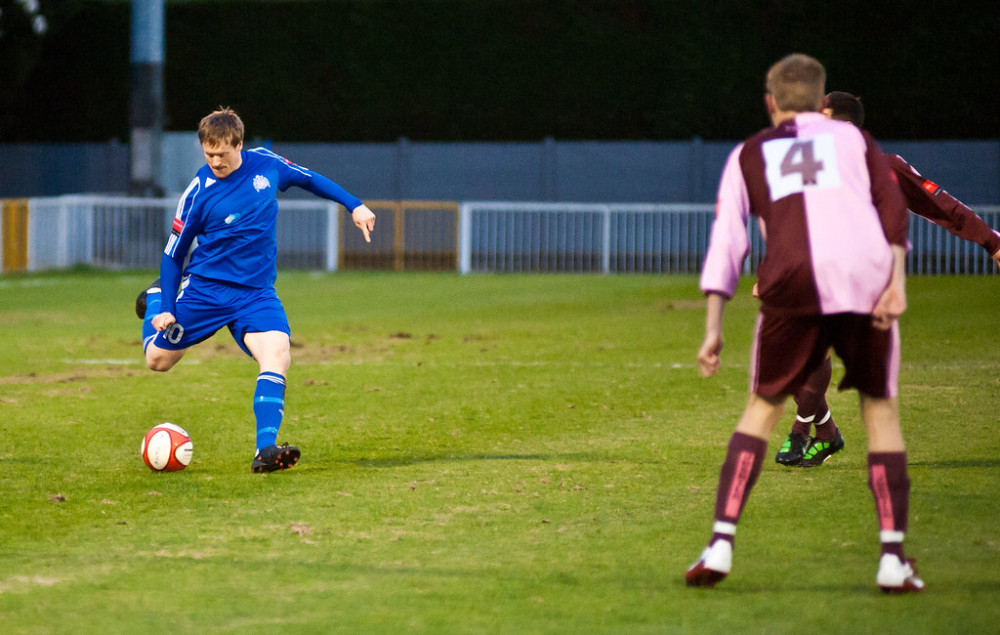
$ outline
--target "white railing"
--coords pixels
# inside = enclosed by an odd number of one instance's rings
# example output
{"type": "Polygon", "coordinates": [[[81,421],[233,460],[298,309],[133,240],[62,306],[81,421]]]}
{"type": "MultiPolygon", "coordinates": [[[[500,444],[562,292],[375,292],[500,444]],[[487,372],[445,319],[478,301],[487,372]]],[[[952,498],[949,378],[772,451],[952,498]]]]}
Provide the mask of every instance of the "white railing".
{"type": "MultiPolygon", "coordinates": [[[[107,268],[158,268],[178,201],[172,198],[137,198],[75,195],[62,197],[29,199],[27,270],[34,271],[83,264],[107,268]]],[[[294,268],[335,270],[337,266],[339,224],[338,219],[343,210],[339,205],[322,200],[284,200],[279,203],[280,210],[277,231],[279,266],[294,268]]]]}
{"type": "MultiPolygon", "coordinates": [[[[384,201],[376,206],[381,219],[371,245],[365,245],[350,227],[350,218],[340,206],[320,199],[280,200],[277,231],[279,267],[332,271],[339,268],[456,269],[461,273],[494,272],[647,273],[698,273],[703,262],[714,217],[714,206],[701,204],[611,204],[537,203],[384,201]]],[[[157,268],[178,201],[170,198],[158,199],[76,195],[28,200],[26,270],[33,271],[83,264],[106,268],[157,268]]],[[[913,245],[906,262],[910,273],[934,275],[955,274],[997,275],[997,269],[981,247],[958,238],[921,217],[911,216],[910,238],[913,245]]],[[[751,252],[745,271],[754,274],[765,250],[755,222],[750,222],[751,252]]],[[[1000,205],[975,209],[992,228],[1000,227],[1000,205]]],[[[4,261],[14,261],[13,254],[4,253],[4,261]]],[[[15,241],[3,241],[9,251],[15,241]]]]}
{"type": "MultiPolygon", "coordinates": [[[[714,205],[585,204],[464,202],[460,208],[459,270],[464,273],[551,271],[618,273],[699,273],[707,249],[714,213],[714,205]]],[[[906,260],[909,273],[938,275],[955,274],[998,275],[997,268],[980,245],[963,240],[925,219],[911,214],[909,235],[912,247],[906,260]]],[[[744,267],[747,274],[755,274],[766,249],[756,222],[750,221],[751,252],[744,267]]],[[[976,211],[990,227],[1000,228],[1000,206],[978,206],[976,211]]]]}
{"type": "Polygon", "coordinates": [[[502,202],[467,202],[460,205],[459,271],[463,273],[478,272],[688,273],[698,271],[707,245],[714,209],[712,205],[506,203],[502,202]]]}
{"type": "MultiPolygon", "coordinates": [[[[961,239],[939,226],[921,217],[911,214],[909,236],[912,247],[907,256],[907,272],[916,275],[953,275],[957,274],[980,275],[998,275],[997,268],[981,245],[961,239]]],[[[1000,206],[975,206],[974,211],[994,230],[1000,229],[1000,206]]]]}

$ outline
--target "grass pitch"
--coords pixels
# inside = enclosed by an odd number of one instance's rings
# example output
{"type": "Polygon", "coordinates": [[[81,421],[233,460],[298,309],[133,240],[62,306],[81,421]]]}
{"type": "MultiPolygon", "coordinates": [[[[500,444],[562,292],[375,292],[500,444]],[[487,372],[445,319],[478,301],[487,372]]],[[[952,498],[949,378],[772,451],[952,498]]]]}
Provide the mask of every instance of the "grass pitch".
{"type": "Polygon", "coordinates": [[[223,332],[196,348],[169,374],[144,369],[132,301],[153,274],[85,272],[0,278],[0,614],[7,633],[345,632],[486,633],[995,632],[1000,620],[1000,461],[995,431],[1000,420],[1000,334],[994,322],[1000,294],[992,278],[911,278],[903,332],[901,406],[913,487],[907,552],[917,558],[928,591],[920,596],[885,597],[876,589],[877,525],[867,479],[864,436],[853,392],[828,396],[848,446],[825,466],[810,470],[782,468],[770,461],[792,418],[787,411],[739,528],[733,574],[713,590],[687,589],[682,575],[709,535],[716,480],[729,435],[744,404],[749,337],[756,308],[747,285],[727,308],[723,366],[717,378],[701,380],[693,363],[703,328],[703,301],[692,276],[457,276],[445,274],[281,273],[278,286],[293,327],[293,358],[281,439],[302,447],[302,462],[291,471],[265,475],[249,473],[254,443],[251,402],[256,368],[223,332]],[[150,473],[137,454],[144,431],[163,420],[183,425],[194,439],[194,459],[188,470],[171,474],[150,473]]]}

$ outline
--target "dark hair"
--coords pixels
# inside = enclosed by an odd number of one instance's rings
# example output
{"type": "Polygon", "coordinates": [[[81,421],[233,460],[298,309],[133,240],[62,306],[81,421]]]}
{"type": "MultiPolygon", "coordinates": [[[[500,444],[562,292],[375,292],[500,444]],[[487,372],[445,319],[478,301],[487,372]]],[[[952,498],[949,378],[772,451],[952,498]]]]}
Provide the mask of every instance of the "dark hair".
{"type": "Polygon", "coordinates": [[[840,91],[835,91],[830,93],[824,98],[823,107],[831,109],[831,118],[850,122],[859,127],[863,127],[865,115],[864,108],[860,98],[852,94],[840,91]]]}

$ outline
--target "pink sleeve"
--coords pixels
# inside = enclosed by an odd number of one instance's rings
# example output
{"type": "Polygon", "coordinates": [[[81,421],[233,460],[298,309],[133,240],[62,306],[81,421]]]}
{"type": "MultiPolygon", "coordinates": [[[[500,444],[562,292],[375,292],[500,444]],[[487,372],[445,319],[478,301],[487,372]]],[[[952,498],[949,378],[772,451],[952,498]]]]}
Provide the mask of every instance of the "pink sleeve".
{"type": "Polygon", "coordinates": [[[740,144],[730,154],[723,171],[718,192],[715,219],[712,228],[710,241],[700,280],[700,288],[705,293],[717,293],[729,299],[735,292],[744,261],[749,250],[749,240],[747,232],[750,205],[747,189],[739,159],[744,145],[740,144]]]}

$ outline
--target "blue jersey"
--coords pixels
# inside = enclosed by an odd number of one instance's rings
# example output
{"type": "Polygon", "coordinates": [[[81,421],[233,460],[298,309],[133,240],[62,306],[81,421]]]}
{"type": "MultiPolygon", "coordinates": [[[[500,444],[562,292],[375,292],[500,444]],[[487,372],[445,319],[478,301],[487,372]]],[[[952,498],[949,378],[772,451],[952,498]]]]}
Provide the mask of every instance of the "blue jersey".
{"type": "Polygon", "coordinates": [[[211,280],[253,288],[272,287],[276,278],[276,225],[278,209],[276,194],[294,185],[353,210],[363,203],[327,177],[296,165],[263,147],[241,151],[241,166],[223,179],[216,178],[207,164],[201,168],[180,199],[161,264],[161,284],[164,291],[162,308],[164,312],[174,313],[175,296],[182,274],[191,274],[211,280]]]}

